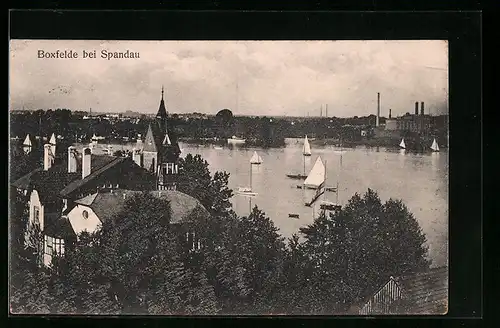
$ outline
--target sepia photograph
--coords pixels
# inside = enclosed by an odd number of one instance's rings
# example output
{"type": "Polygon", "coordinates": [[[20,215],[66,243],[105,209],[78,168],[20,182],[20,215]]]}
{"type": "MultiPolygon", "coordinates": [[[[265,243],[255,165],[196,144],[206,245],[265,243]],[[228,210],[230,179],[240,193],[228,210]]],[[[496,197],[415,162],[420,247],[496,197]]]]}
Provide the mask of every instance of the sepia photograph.
{"type": "Polygon", "coordinates": [[[223,316],[228,315],[326,315],[359,316],[396,315],[443,315],[448,313],[449,207],[449,70],[448,41],[438,40],[215,41],[12,40],[9,45],[9,303],[10,314],[223,316]]]}

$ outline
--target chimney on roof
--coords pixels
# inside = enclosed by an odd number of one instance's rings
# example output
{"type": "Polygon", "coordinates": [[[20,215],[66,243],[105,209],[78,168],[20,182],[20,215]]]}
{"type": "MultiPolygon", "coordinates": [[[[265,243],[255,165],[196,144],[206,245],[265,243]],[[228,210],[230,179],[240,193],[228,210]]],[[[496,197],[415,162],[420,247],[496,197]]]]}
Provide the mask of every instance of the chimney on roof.
{"type": "Polygon", "coordinates": [[[49,144],[45,144],[44,147],[44,170],[46,171],[50,169],[53,163],[54,159],[54,157],[52,153],[52,146],[49,144]]]}
{"type": "Polygon", "coordinates": [[[418,115],[418,102],[419,101],[415,102],[415,115],[418,115]]]}
{"type": "Polygon", "coordinates": [[[73,173],[77,172],[77,158],[76,147],[73,146],[69,146],[68,149],[68,173],[73,173]]]}
{"type": "Polygon", "coordinates": [[[421,102],[421,114],[423,117],[424,113],[424,102],[421,102]]]}
{"type": "Polygon", "coordinates": [[[377,93],[377,109],[376,124],[377,128],[379,126],[380,110],[380,93],[377,93]]]}
{"type": "Polygon", "coordinates": [[[86,178],[91,172],[91,152],[90,148],[87,147],[83,149],[82,156],[82,179],[86,178]]]}
{"type": "Polygon", "coordinates": [[[132,153],[132,158],[135,163],[141,167],[142,167],[141,154],[139,149],[133,148],[132,153]]]}

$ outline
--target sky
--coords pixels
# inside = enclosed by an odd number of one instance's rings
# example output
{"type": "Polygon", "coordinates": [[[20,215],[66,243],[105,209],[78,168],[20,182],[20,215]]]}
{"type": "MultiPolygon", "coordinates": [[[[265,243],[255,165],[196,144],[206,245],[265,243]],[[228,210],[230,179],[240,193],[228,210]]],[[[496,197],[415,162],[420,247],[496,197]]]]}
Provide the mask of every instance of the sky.
{"type": "Polygon", "coordinates": [[[324,114],[327,103],[329,116],[346,117],[377,114],[377,92],[381,93],[381,116],[387,116],[390,107],[394,116],[414,111],[414,103],[424,101],[426,111],[435,114],[448,113],[448,43],[442,40],[388,41],[111,41],[77,40],[10,40],[9,95],[11,109],[33,109],[65,108],[76,110],[119,113],[129,110],[144,113],[156,113],[164,85],[166,108],[171,113],[184,113],[197,112],[213,114],[227,107],[236,115],[301,116],[319,116],[321,106],[324,114]],[[78,59],[38,58],[38,51],[52,52],[57,51],[72,50],[80,55],[78,59]],[[130,51],[139,53],[139,59],[100,59],[101,50],[116,52],[130,51]],[[81,58],[83,50],[89,51],[96,50],[97,59],[81,58]]]}

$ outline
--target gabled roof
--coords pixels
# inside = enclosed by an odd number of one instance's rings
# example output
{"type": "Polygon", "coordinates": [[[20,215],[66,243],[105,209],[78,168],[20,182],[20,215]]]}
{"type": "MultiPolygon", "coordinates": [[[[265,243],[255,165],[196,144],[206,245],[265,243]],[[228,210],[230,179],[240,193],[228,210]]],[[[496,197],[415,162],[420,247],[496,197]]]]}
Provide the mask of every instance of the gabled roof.
{"type": "MultiPolygon", "coordinates": [[[[93,195],[85,197],[74,202],[75,203],[88,206],[95,212],[99,219],[103,222],[112,218],[116,215],[123,209],[128,198],[135,194],[141,193],[141,191],[123,190],[115,190],[112,192],[97,193],[93,195]]],[[[193,197],[177,191],[164,190],[166,191],[150,191],[151,194],[157,197],[160,197],[170,202],[171,212],[171,223],[178,223],[187,218],[195,211],[205,215],[209,215],[208,211],[203,206],[198,200],[193,197]]]]}
{"type": "Polygon", "coordinates": [[[112,160],[103,166],[95,170],[91,170],[91,172],[88,176],[83,179],[74,180],[61,190],[60,193],[61,196],[67,196],[73,192],[87,183],[94,180],[102,174],[111,168],[128,159],[124,157],[112,157],[112,160]]]}
{"type": "MultiPolygon", "coordinates": [[[[17,188],[27,190],[31,188],[40,191],[40,195],[42,202],[54,200],[59,197],[59,193],[71,184],[81,184],[81,163],[77,162],[77,172],[73,173],[68,173],[67,158],[64,158],[53,164],[53,165],[50,169],[46,171],[41,168],[38,168],[28,173],[12,183],[11,185],[17,188]]],[[[93,174],[101,170],[117,159],[117,157],[102,155],[92,155],[91,166],[91,174],[86,178],[88,178],[93,174]]]]}
{"type": "Polygon", "coordinates": [[[412,274],[394,278],[394,280],[398,285],[401,290],[403,296],[411,307],[411,313],[439,313],[440,306],[441,307],[448,304],[448,267],[440,267],[436,268],[433,268],[426,272],[412,274]]]}
{"type": "Polygon", "coordinates": [[[42,171],[42,168],[38,168],[21,177],[12,183],[10,184],[13,186],[17,188],[26,190],[27,189],[31,186],[31,182],[33,178],[33,174],[34,176],[37,172],[42,171]]]}
{"type": "Polygon", "coordinates": [[[46,235],[57,238],[65,239],[66,240],[70,238],[75,238],[76,235],[72,227],[68,218],[62,217],[60,212],[58,213],[48,213],[44,215],[44,229],[43,233],[46,235]]]}
{"type": "Polygon", "coordinates": [[[161,131],[157,125],[155,124],[149,124],[144,143],[143,144],[143,151],[150,152],[158,152],[161,146],[161,131]]]}

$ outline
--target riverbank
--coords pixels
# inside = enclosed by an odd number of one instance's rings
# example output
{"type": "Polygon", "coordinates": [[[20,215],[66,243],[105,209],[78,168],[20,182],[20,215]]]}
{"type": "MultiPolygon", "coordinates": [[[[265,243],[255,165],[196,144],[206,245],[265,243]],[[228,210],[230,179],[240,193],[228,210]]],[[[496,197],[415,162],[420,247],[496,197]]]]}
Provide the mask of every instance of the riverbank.
{"type": "MultiPolygon", "coordinates": [[[[401,142],[401,138],[381,137],[379,138],[375,138],[356,140],[344,141],[340,142],[340,140],[332,138],[330,139],[317,139],[310,141],[311,145],[316,146],[335,146],[340,147],[353,148],[357,146],[376,147],[399,148],[399,143],[401,142]]],[[[419,141],[424,145],[429,145],[429,148],[432,143],[433,138],[426,138],[419,141]]],[[[440,144],[439,146],[444,149],[447,148],[447,144],[440,144]]],[[[407,144],[411,144],[411,140],[404,139],[407,140],[407,144]]]]}

